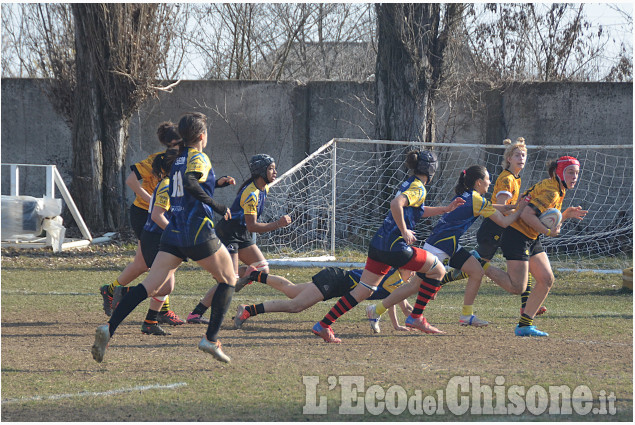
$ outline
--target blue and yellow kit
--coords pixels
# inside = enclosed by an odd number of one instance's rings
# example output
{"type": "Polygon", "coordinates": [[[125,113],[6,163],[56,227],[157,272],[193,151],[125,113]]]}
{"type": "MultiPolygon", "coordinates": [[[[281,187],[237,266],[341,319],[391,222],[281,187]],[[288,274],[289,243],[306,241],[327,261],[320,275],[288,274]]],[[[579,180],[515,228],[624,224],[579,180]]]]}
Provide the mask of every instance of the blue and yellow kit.
{"type": "MultiPolygon", "coordinates": [[[[409,202],[408,206],[403,208],[405,222],[408,229],[414,230],[416,224],[424,214],[424,203],[427,192],[422,181],[415,176],[412,176],[401,184],[399,191],[396,196],[402,195],[406,196],[409,202]]],[[[409,248],[403,239],[401,232],[397,226],[391,212],[389,212],[383,223],[374,236],[370,243],[371,246],[381,251],[391,251],[393,252],[402,251],[409,248]]]]}
{"type": "Polygon", "coordinates": [[[465,232],[476,220],[480,216],[487,218],[494,214],[496,211],[491,202],[484,198],[477,192],[472,190],[464,193],[454,199],[460,197],[466,202],[454,210],[445,214],[440,218],[426,242],[442,250],[451,257],[457,250],[459,246],[458,240],[465,232]]]}
{"type": "Polygon", "coordinates": [[[169,193],[172,216],[169,223],[162,236],[162,243],[166,243],[180,247],[188,247],[203,243],[215,237],[213,218],[213,211],[211,207],[194,198],[191,194],[185,191],[183,183],[186,173],[193,172],[202,174],[198,181],[203,190],[211,197],[213,197],[216,179],[208,156],[192,147],[186,147],[174,163],[171,170],[169,180],[169,193]]]}
{"type": "Polygon", "coordinates": [[[262,191],[257,188],[255,183],[253,182],[246,185],[237,195],[230,209],[232,218],[228,221],[235,223],[239,223],[242,227],[246,227],[245,216],[246,214],[260,216],[263,210],[269,187],[267,184],[262,191]]]}
{"type": "Polygon", "coordinates": [[[163,233],[163,229],[151,219],[152,212],[155,206],[158,206],[166,210],[165,217],[169,221],[171,214],[170,208],[169,187],[169,179],[167,178],[161,180],[155,189],[149,204],[148,213],[148,217],[145,225],[144,226],[144,231],[155,233],[163,233]]]}

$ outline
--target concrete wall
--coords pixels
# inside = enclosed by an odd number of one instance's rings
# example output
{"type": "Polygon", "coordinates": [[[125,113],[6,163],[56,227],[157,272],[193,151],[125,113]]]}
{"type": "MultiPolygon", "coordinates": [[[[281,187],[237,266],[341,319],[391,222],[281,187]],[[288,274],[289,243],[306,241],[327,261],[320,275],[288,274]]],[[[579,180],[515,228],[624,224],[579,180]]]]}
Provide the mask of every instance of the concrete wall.
{"type": "MultiPolygon", "coordinates": [[[[276,157],[280,173],[284,172],[322,144],[336,137],[373,138],[374,83],[330,82],[314,82],[304,85],[288,82],[281,83],[253,81],[183,81],[171,94],[161,93],[156,99],[150,99],[132,119],[126,167],[161,149],[155,137],[158,123],[166,120],[177,121],[183,112],[197,110],[209,116],[210,136],[206,153],[210,156],[217,175],[233,175],[239,182],[248,177],[247,160],[253,154],[264,152],[276,157]]],[[[502,92],[484,90],[481,97],[485,106],[475,111],[464,110],[458,116],[447,114],[446,105],[439,105],[439,141],[500,144],[503,138],[523,136],[532,145],[605,144],[633,144],[633,108],[632,83],[533,83],[512,85],[502,92]]],[[[1,79],[1,163],[56,164],[68,185],[71,178],[71,131],[40,90],[38,80],[20,79],[1,79]]],[[[24,172],[21,190],[25,195],[41,196],[44,190],[42,177],[24,172]]],[[[231,188],[217,191],[220,201],[230,202],[236,193],[231,188]]],[[[7,166],[2,169],[2,194],[9,194],[7,166]]],[[[127,204],[132,200],[132,192],[127,190],[127,204]]]]}

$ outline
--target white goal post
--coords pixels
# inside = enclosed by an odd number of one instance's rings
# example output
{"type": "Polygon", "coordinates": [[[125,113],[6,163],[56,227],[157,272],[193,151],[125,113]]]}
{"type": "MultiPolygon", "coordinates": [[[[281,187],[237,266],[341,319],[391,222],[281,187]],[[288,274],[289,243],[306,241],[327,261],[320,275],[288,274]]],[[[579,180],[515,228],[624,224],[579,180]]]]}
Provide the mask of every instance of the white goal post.
{"type": "MultiPolygon", "coordinates": [[[[333,139],[282,175],[271,185],[262,221],[272,221],[284,214],[289,214],[293,221],[290,226],[274,232],[259,235],[259,245],[270,258],[286,258],[292,264],[307,258],[335,261],[348,257],[350,252],[362,253],[364,259],[370,240],[388,212],[390,200],[394,197],[398,186],[407,176],[404,165],[405,153],[413,149],[433,149],[439,157],[439,169],[428,189],[426,205],[446,205],[454,195],[454,189],[460,172],[473,164],[485,165],[491,175],[490,195],[496,178],[502,170],[501,161],[505,145],[442,143],[431,143],[346,139],[333,139]]],[[[590,212],[583,221],[566,220],[559,238],[543,238],[543,244],[556,268],[621,269],[632,265],[633,222],[633,145],[597,145],[546,146],[528,145],[528,159],[521,176],[523,190],[548,177],[547,162],[563,155],[573,155],[581,161],[581,175],[576,187],[567,193],[563,207],[579,205],[590,212]]],[[[422,245],[439,217],[421,219],[416,229],[417,243],[422,245]]],[[[482,221],[478,220],[461,239],[461,244],[470,249],[476,246],[475,235],[482,221]]]]}

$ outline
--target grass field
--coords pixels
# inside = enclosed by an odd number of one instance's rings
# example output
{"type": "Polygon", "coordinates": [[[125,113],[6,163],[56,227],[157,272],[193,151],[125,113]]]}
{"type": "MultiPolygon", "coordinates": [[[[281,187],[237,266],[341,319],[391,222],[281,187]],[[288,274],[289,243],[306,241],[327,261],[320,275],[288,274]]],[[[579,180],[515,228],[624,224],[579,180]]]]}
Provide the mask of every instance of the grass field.
{"type": "MultiPolygon", "coordinates": [[[[261,284],[252,284],[235,296],[219,337],[232,362],[223,365],[195,348],[206,326],[188,324],[170,329],[173,335],[162,337],[144,335],[139,331],[149,303],[143,302],[118,329],[101,364],[94,363],[90,351],[96,326],[105,322],[98,287],[115,279],[133,255],[129,246],[98,248],[60,255],[30,251],[3,251],[1,278],[2,333],[1,337],[2,421],[405,421],[530,420],[632,421],[633,415],[633,295],[620,293],[621,276],[584,273],[557,274],[555,286],[547,300],[548,313],[536,320],[539,328],[550,333],[548,338],[517,338],[512,333],[518,319],[519,297],[509,295],[488,281],[484,282],[474,307],[478,315],[492,322],[487,328],[468,328],[457,325],[465,282],[446,285],[426,310],[426,318],[448,334],[435,336],[393,330],[388,319],[382,319],[382,334],[371,334],[362,308],[357,307],[333,325],[342,345],[327,344],[310,332],[311,326],[325,314],[336,300],[321,303],[300,314],[265,314],[248,320],[240,330],[233,329],[231,318],[238,303],[255,303],[284,296],[261,284]],[[571,414],[555,414],[553,402],[548,409],[510,409],[514,386],[523,387],[527,394],[551,394],[550,387],[567,386],[578,403],[587,396],[583,389],[588,387],[595,411],[574,410],[571,414]],[[493,397],[503,394],[502,414],[479,414],[474,396],[476,378],[480,379],[482,394],[493,388],[493,397]],[[470,398],[467,413],[451,407],[451,383],[471,377],[472,386],[458,394],[470,398]],[[365,391],[350,393],[351,383],[363,379],[365,391]],[[416,400],[436,401],[436,408],[421,409],[416,400]],[[303,407],[315,406],[314,414],[303,414],[303,407]],[[406,409],[403,400],[414,403],[406,409]]],[[[214,281],[194,264],[185,264],[177,273],[177,287],[171,299],[172,308],[184,318],[214,281]]],[[[298,283],[307,282],[318,269],[280,268],[271,271],[298,283]]],[[[527,395],[527,406],[535,406],[527,395]]]]}

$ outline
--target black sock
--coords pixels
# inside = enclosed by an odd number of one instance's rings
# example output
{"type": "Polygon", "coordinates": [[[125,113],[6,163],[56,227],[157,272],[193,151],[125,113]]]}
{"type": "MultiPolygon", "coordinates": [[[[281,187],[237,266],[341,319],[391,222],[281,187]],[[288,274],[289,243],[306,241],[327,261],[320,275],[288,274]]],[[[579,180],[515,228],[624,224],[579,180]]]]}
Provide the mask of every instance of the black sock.
{"type": "Polygon", "coordinates": [[[204,315],[208,307],[199,302],[198,304],[192,312],[192,314],[204,315]]]}
{"type": "Polygon", "coordinates": [[[264,305],[265,304],[262,303],[255,305],[248,305],[245,309],[249,312],[250,316],[254,316],[260,314],[265,313],[264,305]]]}
{"type": "Polygon", "coordinates": [[[267,273],[259,271],[255,271],[251,272],[250,277],[249,275],[250,280],[263,283],[264,284],[266,284],[267,279],[268,275],[267,273]]]}
{"type": "Polygon", "coordinates": [[[110,336],[112,336],[119,325],[136,307],[138,305],[148,297],[146,289],[143,285],[140,284],[130,288],[117,307],[113,312],[109,322],[110,336]]]}
{"type": "Polygon", "coordinates": [[[226,283],[219,283],[213,297],[211,307],[210,322],[206,334],[207,339],[212,342],[216,342],[218,332],[219,332],[222,322],[231,302],[234,291],[234,287],[229,285],[226,283]]]}
{"type": "Polygon", "coordinates": [[[149,309],[147,313],[145,321],[148,322],[152,323],[152,322],[156,323],[158,320],[159,311],[149,309]]]}

